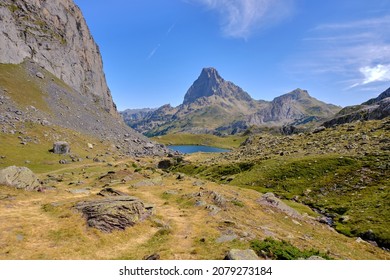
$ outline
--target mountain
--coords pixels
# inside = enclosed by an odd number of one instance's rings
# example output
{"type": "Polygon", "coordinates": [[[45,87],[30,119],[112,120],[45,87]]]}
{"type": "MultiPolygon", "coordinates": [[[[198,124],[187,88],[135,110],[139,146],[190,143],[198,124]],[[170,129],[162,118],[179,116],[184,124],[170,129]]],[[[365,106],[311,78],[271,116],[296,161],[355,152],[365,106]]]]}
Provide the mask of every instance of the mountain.
{"type": "Polygon", "coordinates": [[[1,99],[0,128],[3,132],[7,133],[24,130],[19,126],[28,121],[37,124],[45,124],[47,130],[52,126],[64,127],[73,131],[94,137],[101,140],[113,142],[122,152],[135,155],[148,154],[164,151],[158,144],[151,148],[150,141],[125,125],[117,111],[105,79],[102,60],[99,49],[92,36],[80,10],[71,0],[55,0],[51,1],[33,0],[0,0],[0,95],[1,99]]]}
{"type": "Polygon", "coordinates": [[[346,107],[342,110],[332,119],[327,121],[323,124],[325,127],[329,127],[346,123],[348,123],[360,120],[380,120],[390,116],[390,88],[381,93],[378,97],[369,100],[365,102],[360,105],[350,106],[346,107]]]}
{"type": "Polygon", "coordinates": [[[289,123],[304,119],[311,120],[327,119],[336,113],[342,108],[330,104],[326,104],[310,96],[307,91],[298,89],[278,97],[271,101],[255,100],[240,87],[229,81],[224,80],[215,68],[204,68],[198,77],[185,94],[183,103],[176,107],[165,105],[158,109],[132,119],[126,118],[124,113],[126,123],[133,128],[146,135],[153,136],[176,132],[224,134],[233,134],[244,131],[253,126],[273,126],[280,127],[289,123]]]}

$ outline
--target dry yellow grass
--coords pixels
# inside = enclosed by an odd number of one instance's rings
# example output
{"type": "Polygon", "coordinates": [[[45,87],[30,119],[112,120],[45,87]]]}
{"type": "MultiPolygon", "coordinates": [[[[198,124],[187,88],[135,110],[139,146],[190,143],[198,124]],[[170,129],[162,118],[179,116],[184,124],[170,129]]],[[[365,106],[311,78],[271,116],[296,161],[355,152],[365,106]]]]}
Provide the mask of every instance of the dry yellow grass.
{"type": "MultiPolygon", "coordinates": [[[[109,167],[106,163],[96,163],[88,168],[74,164],[52,174],[67,174],[62,182],[54,182],[56,189],[40,193],[20,191],[8,187],[0,186],[0,259],[141,259],[146,256],[156,253],[163,259],[222,259],[230,248],[248,248],[250,239],[262,239],[268,236],[289,241],[300,249],[317,249],[337,259],[390,259],[389,253],[365,243],[357,243],[354,238],[349,238],[337,233],[329,227],[318,223],[309,218],[296,220],[274,210],[265,208],[255,201],[262,195],[252,190],[206,182],[200,186],[193,186],[196,179],[187,177],[183,180],[177,180],[175,174],[166,174],[153,168],[156,164],[151,158],[137,163],[138,167],[142,166],[141,171],[135,173],[135,167],[131,167],[132,161],[120,161],[109,167]],[[95,229],[87,227],[85,219],[71,207],[78,201],[100,198],[96,195],[107,182],[113,188],[135,196],[155,206],[155,213],[153,217],[123,231],[118,231],[108,234],[102,233],[95,229]],[[190,195],[200,192],[215,191],[227,200],[226,207],[221,207],[221,211],[213,215],[204,207],[195,206],[196,197],[190,195]],[[217,243],[216,239],[225,234],[233,234],[238,237],[232,241],[217,243]],[[107,181],[97,179],[109,171],[115,171],[116,178],[107,181]],[[90,188],[90,194],[71,194],[70,189],[90,188]],[[142,180],[148,182],[152,181],[160,183],[133,187],[142,180]],[[68,184],[76,181],[82,181],[78,186],[68,184]],[[131,179],[125,183],[120,182],[126,176],[131,179]],[[231,203],[232,199],[240,203],[231,203]],[[165,192],[174,190],[170,194],[165,192]]],[[[211,203],[207,195],[199,198],[211,203]]],[[[41,173],[41,178],[48,175],[41,173]]]]}

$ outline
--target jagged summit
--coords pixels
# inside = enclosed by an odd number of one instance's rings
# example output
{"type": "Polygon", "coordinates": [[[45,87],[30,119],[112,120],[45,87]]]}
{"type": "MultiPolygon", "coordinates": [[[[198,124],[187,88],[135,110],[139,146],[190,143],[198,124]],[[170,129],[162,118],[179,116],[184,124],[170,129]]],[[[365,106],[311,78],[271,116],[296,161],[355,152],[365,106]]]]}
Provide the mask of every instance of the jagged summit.
{"type": "Polygon", "coordinates": [[[202,97],[208,97],[213,95],[217,95],[224,98],[233,98],[241,100],[251,101],[249,94],[244,91],[239,87],[232,83],[223,79],[215,68],[210,67],[208,68],[203,68],[200,75],[187,92],[184,98],[183,105],[189,104],[202,97]]]}
{"type": "Polygon", "coordinates": [[[278,97],[271,101],[254,100],[248,93],[233,83],[223,79],[215,68],[203,68],[199,76],[185,94],[184,103],[174,108],[164,106],[152,112],[147,112],[143,115],[130,115],[125,112],[122,114],[128,125],[145,135],[152,136],[176,132],[233,134],[245,131],[251,126],[270,126],[279,127],[299,120],[304,123],[332,117],[342,108],[322,102],[310,96],[308,92],[299,88],[278,97]]]}

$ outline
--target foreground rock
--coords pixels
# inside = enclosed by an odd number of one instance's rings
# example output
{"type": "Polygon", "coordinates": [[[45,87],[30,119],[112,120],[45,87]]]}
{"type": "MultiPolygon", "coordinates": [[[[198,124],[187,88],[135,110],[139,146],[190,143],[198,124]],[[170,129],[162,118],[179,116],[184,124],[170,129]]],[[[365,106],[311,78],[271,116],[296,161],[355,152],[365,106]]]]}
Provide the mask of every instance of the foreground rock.
{"type": "Polygon", "coordinates": [[[4,169],[0,170],[0,185],[4,185],[15,188],[19,189],[23,189],[29,191],[39,190],[41,186],[39,181],[37,177],[29,168],[25,167],[10,166],[4,169]]]}
{"type": "Polygon", "coordinates": [[[78,211],[82,212],[87,221],[88,226],[97,228],[103,232],[108,233],[114,230],[123,230],[128,227],[134,226],[138,222],[147,218],[153,213],[153,207],[145,205],[142,201],[135,197],[129,196],[117,196],[101,200],[87,201],[78,203],[75,207],[78,211]]]}
{"type": "Polygon", "coordinates": [[[225,258],[225,260],[259,260],[259,258],[254,251],[250,249],[244,250],[235,249],[231,249],[227,254],[225,258]]]}

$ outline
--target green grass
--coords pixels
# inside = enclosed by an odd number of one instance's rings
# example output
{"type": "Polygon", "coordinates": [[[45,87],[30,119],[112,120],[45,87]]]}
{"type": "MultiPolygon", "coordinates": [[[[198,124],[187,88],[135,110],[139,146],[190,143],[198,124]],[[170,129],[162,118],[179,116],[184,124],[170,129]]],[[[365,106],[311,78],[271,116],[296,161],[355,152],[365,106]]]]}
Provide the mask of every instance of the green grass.
{"type": "Polygon", "coordinates": [[[214,147],[230,149],[239,147],[241,143],[245,141],[246,137],[244,136],[231,136],[221,137],[213,135],[205,134],[194,134],[179,133],[175,134],[170,134],[151,138],[160,143],[167,145],[197,145],[212,146],[214,147]]]}
{"type": "Polygon", "coordinates": [[[88,160],[86,158],[87,155],[93,155],[100,149],[105,150],[106,146],[95,139],[80,134],[69,129],[52,126],[43,126],[39,124],[30,122],[22,124],[23,128],[24,134],[8,134],[0,133],[0,143],[6,143],[0,146],[0,155],[6,158],[0,158],[0,168],[4,168],[12,165],[21,166],[25,166],[29,168],[34,172],[39,173],[44,173],[63,168],[70,168],[72,164],[87,164],[92,162],[92,159],[88,160]],[[56,136],[57,138],[68,142],[71,147],[71,153],[84,161],[72,163],[70,155],[61,155],[55,154],[49,151],[53,146],[54,141],[52,136],[56,136]],[[22,145],[19,136],[28,137],[33,140],[24,145],[22,145]],[[87,143],[97,143],[92,151],[87,148],[87,143]],[[70,164],[63,165],[58,162],[62,159],[66,159],[70,164]]]}
{"type": "Polygon", "coordinates": [[[23,108],[33,106],[38,109],[44,112],[50,113],[51,111],[44,100],[45,94],[42,90],[40,86],[34,81],[35,77],[32,77],[27,73],[22,64],[17,65],[11,64],[0,64],[0,85],[7,93],[12,99],[14,101],[23,108]]]}
{"type": "MultiPolygon", "coordinates": [[[[320,155],[301,157],[284,157],[254,162],[214,165],[214,166],[186,164],[176,167],[175,171],[186,173],[193,176],[197,175],[216,182],[229,184],[254,189],[262,193],[272,192],[285,199],[289,200],[293,198],[306,205],[333,218],[335,229],[348,236],[366,236],[368,231],[372,231],[374,235],[373,239],[381,246],[390,248],[390,223],[389,186],[390,170],[385,163],[390,161],[389,155],[344,156],[336,155],[320,155]],[[226,176],[233,175],[231,182],[226,182],[226,176]]],[[[309,210],[303,205],[299,207],[297,203],[290,202],[291,206],[301,212],[313,216],[317,216],[315,212],[309,210]]]]}
{"type": "Polygon", "coordinates": [[[255,240],[251,241],[251,248],[255,251],[258,256],[264,257],[268,259],[281,260],[286,260],[307,259],[312,256],[318,256],[325,259],[331,259],[326,253],[322,253],[317,250],[313,249],[307,250],[301,250],[285,240],[279,241],[272,238],[267,238],[263,241],[255,240]]]}

